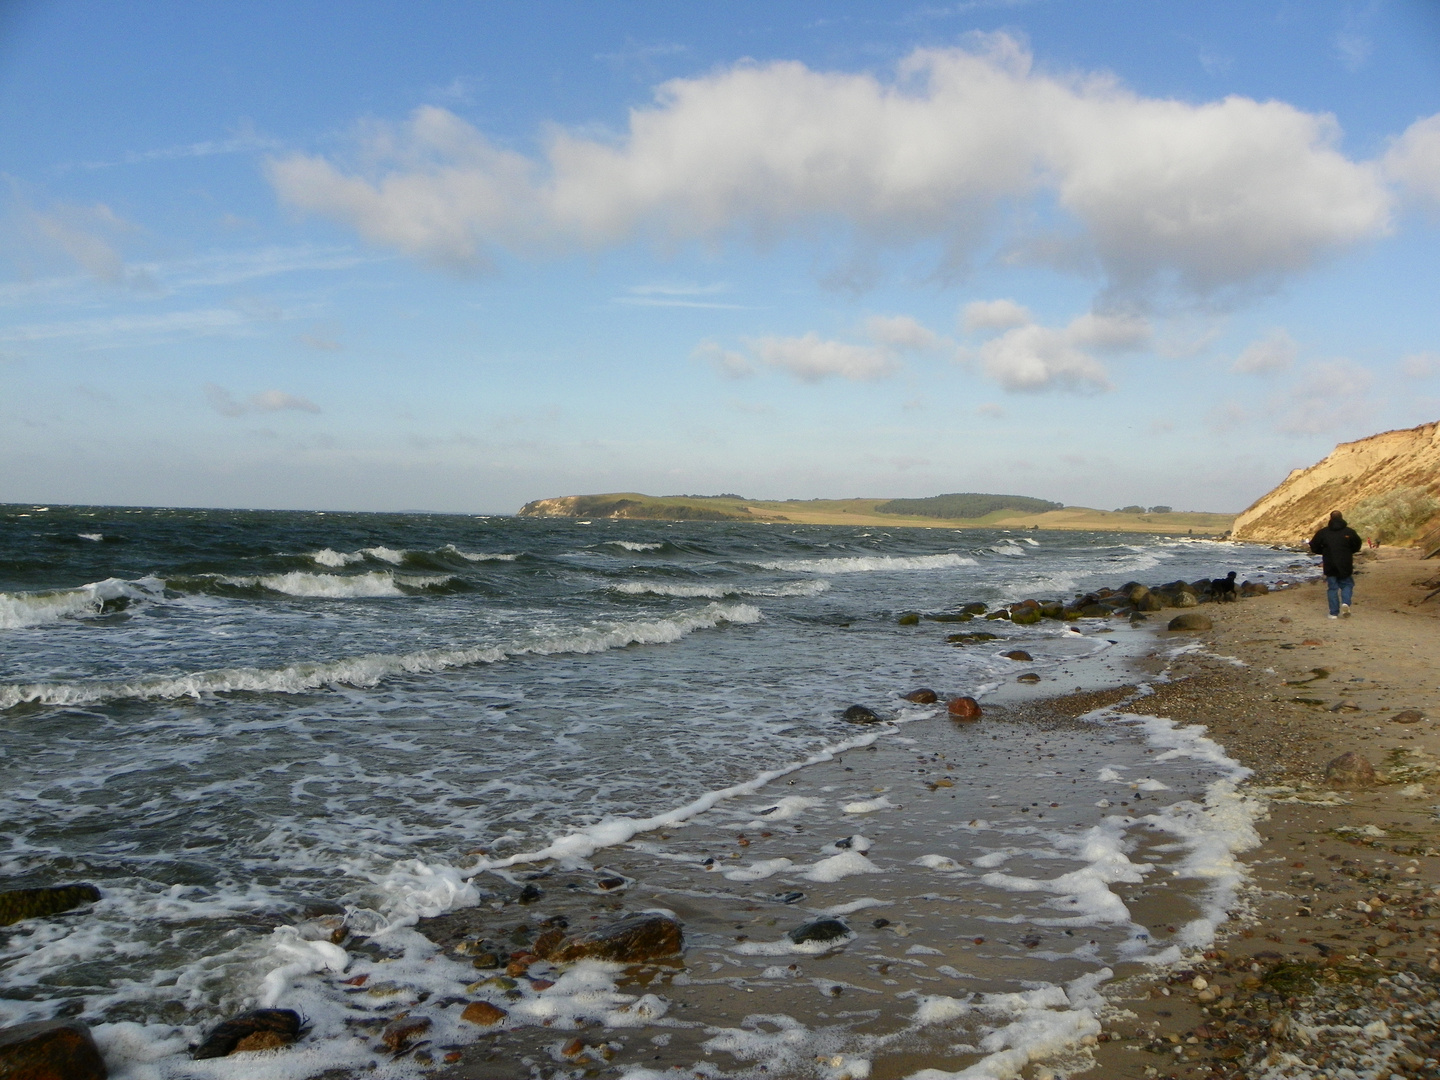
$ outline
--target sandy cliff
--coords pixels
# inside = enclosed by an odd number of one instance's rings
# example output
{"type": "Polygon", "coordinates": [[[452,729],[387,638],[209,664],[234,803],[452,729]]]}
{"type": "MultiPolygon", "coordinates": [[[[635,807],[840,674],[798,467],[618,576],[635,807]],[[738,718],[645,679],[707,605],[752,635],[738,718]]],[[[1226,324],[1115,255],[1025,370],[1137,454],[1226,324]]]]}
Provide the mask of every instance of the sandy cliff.
{"type": "Polygon", "coordinates": [[[1294,543],[1306,541],[1336,508],[1347,514],[1361,501],[1407,487],[1421,488],[1440,496],[1440,423],[1429,423],[1410,429],[1391,431],[1337,446],[1331,454],[1311,467],[1293,472],[1280,485],[1250,506],[1236,519],[1231,534],[1237,539],[1273,543],[1294,543]]]}

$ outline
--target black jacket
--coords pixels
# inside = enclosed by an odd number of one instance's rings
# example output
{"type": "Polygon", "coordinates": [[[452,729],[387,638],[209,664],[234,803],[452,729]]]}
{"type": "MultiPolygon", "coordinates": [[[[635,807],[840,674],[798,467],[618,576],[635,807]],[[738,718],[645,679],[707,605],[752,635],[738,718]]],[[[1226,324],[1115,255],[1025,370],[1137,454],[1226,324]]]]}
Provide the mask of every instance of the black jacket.
{"type": "Polygon", "coordinates": [[[1353,576],[1353,555],[1360,550],[1362,543],[1360,536],[1342,520],[1338,525],[1327,525],[1319,530],[1309,543],[1310,551],[1322,556],[1322,567],[1324,575],[1345,579],[1353,576]]]}

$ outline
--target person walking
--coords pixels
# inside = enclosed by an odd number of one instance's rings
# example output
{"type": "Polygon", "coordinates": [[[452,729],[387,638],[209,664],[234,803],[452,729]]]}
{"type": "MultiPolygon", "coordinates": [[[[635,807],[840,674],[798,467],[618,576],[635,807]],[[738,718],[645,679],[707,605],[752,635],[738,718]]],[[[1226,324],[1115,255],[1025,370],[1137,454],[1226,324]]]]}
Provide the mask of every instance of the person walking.
{"type": "Polygon", "coordinates": [[[1320,529],[1309,542],[1309,551],[1322,556],[1322,571],[1326,578],[1329,618],[1333,619],[1350,615],[1353,586],[1353,556],[1362,546],[1361,538],[1346,522],[1339,510],[1331,512],[1328,524],[1320,529]]]}

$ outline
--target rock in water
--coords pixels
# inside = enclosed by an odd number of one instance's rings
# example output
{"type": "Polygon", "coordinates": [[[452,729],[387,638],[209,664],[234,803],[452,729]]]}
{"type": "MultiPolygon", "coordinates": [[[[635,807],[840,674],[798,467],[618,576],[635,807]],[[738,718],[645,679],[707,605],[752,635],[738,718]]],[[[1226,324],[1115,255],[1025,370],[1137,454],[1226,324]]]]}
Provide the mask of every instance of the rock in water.
{"type": "Polygon", "coordinates": [[[102,899],[99,890],[91,884],[73,884],[61,886],[16,890],[0,893],[0,926],[10,925],[24,919],[48,916],[69,910],[102,899]]]}
{"type": "Polygon", "coordinates": [[[1208,616],[1198,613],[1185,613],[1171,619],[1166,628],[1171,631],[1207,631],[1213,628],[1212,620],[1208,616]]]}
{"type": "Polygon", "coordinates": [[[901,614],[897,619],[897,625],[910,626],[918,625],[920,618],[918,613],[911,612],[901,614]]]}
{"type": "Polygon", "coordinates": [[[1357,752],[1351,751],[1336,758],[1327,764],[1325,771],[1325,782],[1328,787],[1344,790],[1351,790],[1371,787],[1377,783],[1377,777],[1373,767],[1364,756],[1357,752]]]}
{"type": "Polygon", "coordinates": [[[487,1002],[478,1001],[469,1003],[461,1014],[461,1019],[466,1022],[482,1026],[493,1026],[502,1022],[509,1015],[505,1010],[487,1002]]]}
{"type": "Polygon", "coordinates": [[[933,689],[925,688],[919,688],[904,695],[904,699],[913,703],[920,704],[931,704],[938,701],[938,696],[933,689]]]}
{"type": "Polygon", "coordinates": [[[1041,681],[1041,677],[1037,674],[1033,672],[1028,672],[1018,676],[1016,681],[1020,683],[1037,683],[1041,681]]]}
{"type": "Polygon", "coordinates": [[[840,939],[854,933],[847,924],[838,918],[824,917],[803,924],[786,934],[795,945],[813,941],[824,942],[840,939]]]}
{"type": "Polygon", "coordinates": [[[1015,649],[1001,654],[1005,657],[1018,662],[1029,662],[1033,660],[1033,656],[1024,650],[1019,649],[1015,649]]]}
{"type": "Polygon", "coordinates": [[[293,1044],[298,1037],[301,1023],[298,1013],[288,1009],[260,1009],[247,1012],[217,1025],[191,1055],[196,1059],[221,1058],[239,1051],[276,1048],[293,1044]]]}
{"type": "Polygon", "coordinates": [[[875,723],[880,721],[880,717],[870,709],[862,705],[854,704],[849,707],[843,712],[842,717],[845,721],[853,723],[875,723]]]}
{"type": "Polygon", "coordinates": [[[654,913],[631,915],[609,924],[582,933],[566,936],[548,932],[537,938],[534,948],[538,956],[553,962],[568,963],[583,959],[596,959],[624,963],[640,963],[679,954],[683,948],[683,935],[680,924],[672,918],[654,913]]]}
{"type": "Polygon", "coordinates": [[[23,1024],[0,1029],[0,1078],[7,1080],[106,1080],[109,1073],[87,1026],[76,1020],[61,1021],[51,1020],[23,1024]]]}
{"type": "Polygon", "coordinates": [[[950,718],[958,720],[975,720],[981,717],[982,711],[977,701],[971,697],[959,697],[949,701],[947,709],[950,718]]]}
{"type": "Polygon", "coordinates": [[[381,1040],[386,1049],[398,1054],[406,1049],[418,1038],[431,1028],[433,1021],[427,1016],[403,1016],[388,1023],[381,1033],[381,1040]]]}

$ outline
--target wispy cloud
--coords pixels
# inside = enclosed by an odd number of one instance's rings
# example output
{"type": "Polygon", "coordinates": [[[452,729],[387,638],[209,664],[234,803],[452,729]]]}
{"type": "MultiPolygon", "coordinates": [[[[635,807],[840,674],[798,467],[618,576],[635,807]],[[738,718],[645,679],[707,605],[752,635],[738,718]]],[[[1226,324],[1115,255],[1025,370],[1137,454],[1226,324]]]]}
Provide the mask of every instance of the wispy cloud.
{"type": "Polygon", "coordinates": [[[88,340],[92,343],[113,344],[133,343],[134,339],[142,337],[153,338],[184,336],[206,336],[242,332],[246,322],[240,313],[230,308],[211,308],[152,315],[131,315],[23,325],[0,331],[0,341],[15,343],[34,343],[56,340],[88,340]]]}
{"type": "Polygon", "coordinates": [[[102,170],[124,165],[130,165],[232,154],[276,151],[282,148],[282,144],[271,138],[260,136],[252,130],[245,129],[231,138],[208,140],[141,151],[129,151],[112,161],[91,161],[79,163],[77,167],[88,170],[102,170]]]}
{"type": "Polygon", "coordinates": [[[628,306],[649,307],[667,307],[736,310],[754,310],[749,305],[704,298],[726,293],[730,287],[728,283],[714,283],[706,285],[684,284],[649,284],[630,287],[624,295],[612,299],[612,303],[628,306]]]}
{"type": "Polygon", "coordinates": [[[270,413],[282,411],[297,411],[317,414],[321,412],[320,407],[308,399],[296,396],[274,389],[258,392],[243,400],[238,400],[226,389],[214,383],[205,383],[204,392],[211,407],[224,416],[235,417],[259,413],[270,413]]]}

